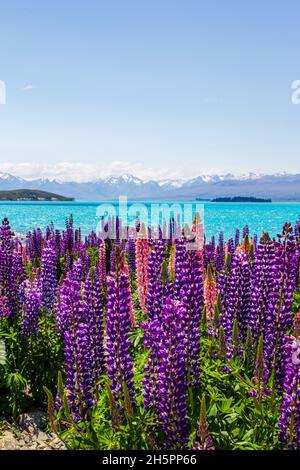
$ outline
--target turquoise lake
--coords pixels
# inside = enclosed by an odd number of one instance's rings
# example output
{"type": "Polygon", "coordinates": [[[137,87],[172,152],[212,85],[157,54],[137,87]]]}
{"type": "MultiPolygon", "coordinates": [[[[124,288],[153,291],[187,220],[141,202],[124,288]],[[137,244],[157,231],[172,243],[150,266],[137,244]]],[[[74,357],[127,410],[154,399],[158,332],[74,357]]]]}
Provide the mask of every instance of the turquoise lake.
{"type": "MultiPolygon", "coordinates": [[[[234,236],[236,227],[242,229],[247,223],[251,234],[256,233],[260,235],[262,231],[268,231],[271,235],[275,235],[279,232],[286,221],[294,224],[299,217],[300,211],[300,203],[214,203],[206,202],[204,206],[204,216],[205,232],[208,237],[223,230],[226,238],[234,236]]],[[[83,234],[96,229],[99,219],[96,215],[97,207],[102,203],[98,202],[0,202],[0,218],[7,217],[10,222],[12,229],[20,233],[24,233],[31,229],[39,227],[43,229],[53,221],[56,228],[64,228],[66,217],[73,213],[75,227],[81,227],[83,234]]],[[[145,203],[146,207],[150,208],[150,203],[145,203]]],[[[133,203],[128,202],[128,208],[133,203]]],[[[109,203],[114,204],[116,208],[118,203],[109,203]]],[[[195,202],[190,203],[195,207],[195,202]]]]}

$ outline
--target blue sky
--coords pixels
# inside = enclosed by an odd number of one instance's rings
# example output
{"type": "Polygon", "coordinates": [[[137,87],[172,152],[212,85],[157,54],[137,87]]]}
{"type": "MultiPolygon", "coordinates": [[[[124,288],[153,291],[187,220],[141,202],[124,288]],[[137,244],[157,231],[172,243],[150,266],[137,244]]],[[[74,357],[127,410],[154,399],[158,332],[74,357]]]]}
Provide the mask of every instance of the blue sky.
{"type": "Polygon", "coordinates": [[[0,169],[26,176],[57,176],[67,179],[86,179],[111,173],[133,173],[142,177],[187,177],[214,171],[239,173],[253,170],[270,173],[279,171],[300,172],[300,105],[293,105],[291,99],[291,83],[300,77],[300,3],[296,0],[283,2],[239,1],[163,0],[139,1],[131,0],[93,1],[13,1],[0,4],[0,80],[5,81],[7,94],[6,105],[0,105],[0,169]]]}

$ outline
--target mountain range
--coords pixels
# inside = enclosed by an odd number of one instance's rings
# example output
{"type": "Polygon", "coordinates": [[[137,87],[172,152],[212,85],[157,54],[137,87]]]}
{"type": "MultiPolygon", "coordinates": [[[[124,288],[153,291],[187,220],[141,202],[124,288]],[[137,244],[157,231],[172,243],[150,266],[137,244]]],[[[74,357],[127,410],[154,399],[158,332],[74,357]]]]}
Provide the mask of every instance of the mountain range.
{"type": "Polygon", "coordinates": [[[196,198],[209,199],[218,197],[251,196],[265,198],[270,198],[274,201],[300,201],[300,174],[279,173],[270,175],[253,173],[240,176],[236,176],[230,173],[223,175],[201,175],[191,179],[165,180],[150,180],[146,181],[130,175],[97,179],[90,182],[70,182],[46,179],[45,178],[30,180],[6,173],[0,173],[0,190],[32,189],[52,192],[67,197],[71,197],[77,200],[90,201],[117,200],[119,195],[126,196],[132,200],[163,200],[167,201],[192,200],[196,198]]]}

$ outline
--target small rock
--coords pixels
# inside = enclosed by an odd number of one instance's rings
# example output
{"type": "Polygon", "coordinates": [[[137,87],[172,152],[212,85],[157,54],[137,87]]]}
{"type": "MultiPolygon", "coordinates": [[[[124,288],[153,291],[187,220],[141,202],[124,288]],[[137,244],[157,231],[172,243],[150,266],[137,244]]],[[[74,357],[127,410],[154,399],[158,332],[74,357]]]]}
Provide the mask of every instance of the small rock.
{"type": "Polygon", "coordinates": [[[42,431],[40,431],[37,436],[37,440],[40,441],[46,441],[51,437],[42,431]]]}
{"type": "Polygon", "coordinates": [[[4,431],[0,437],[0,449],[3,450],[16,450],[18,447],[18,443],[13,433],[9,431],[4,431]]]}
{"type": "Polygon", "coordinates": [[[57,437],[56,437],[51,440],[51,444],[56,445],[58,445],[62,443],[60,439],[57,437]]]}
{"type": "Polygon", "coordinates": [[[31,432],[35,431],[43,426],[43,421],[46,417],[47,416],[45,412],[41,411],[31,411],[33,412],[24,413],[19,416],[19,424],[21,428],[31,432]]]}
{"type": "Polygon", "coordinates": [[[10,431],[7,430],[3,432],[1,436],[1,438],[8,438],[13,439],[15,438],[13,433],[10,431]]]}

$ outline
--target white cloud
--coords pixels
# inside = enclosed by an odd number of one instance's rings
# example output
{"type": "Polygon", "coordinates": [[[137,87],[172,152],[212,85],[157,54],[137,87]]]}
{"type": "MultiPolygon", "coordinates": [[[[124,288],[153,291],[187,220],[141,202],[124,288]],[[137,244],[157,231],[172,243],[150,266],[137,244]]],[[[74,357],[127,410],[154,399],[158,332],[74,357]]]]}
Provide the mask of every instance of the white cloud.
{"type": "Polygon", "coordinates": [[[22,90],[28,92],[26,91],[30,91],[34,89],[35,88],[32,84],[29,84],[25,85],[22,89],[22,90]]]}

